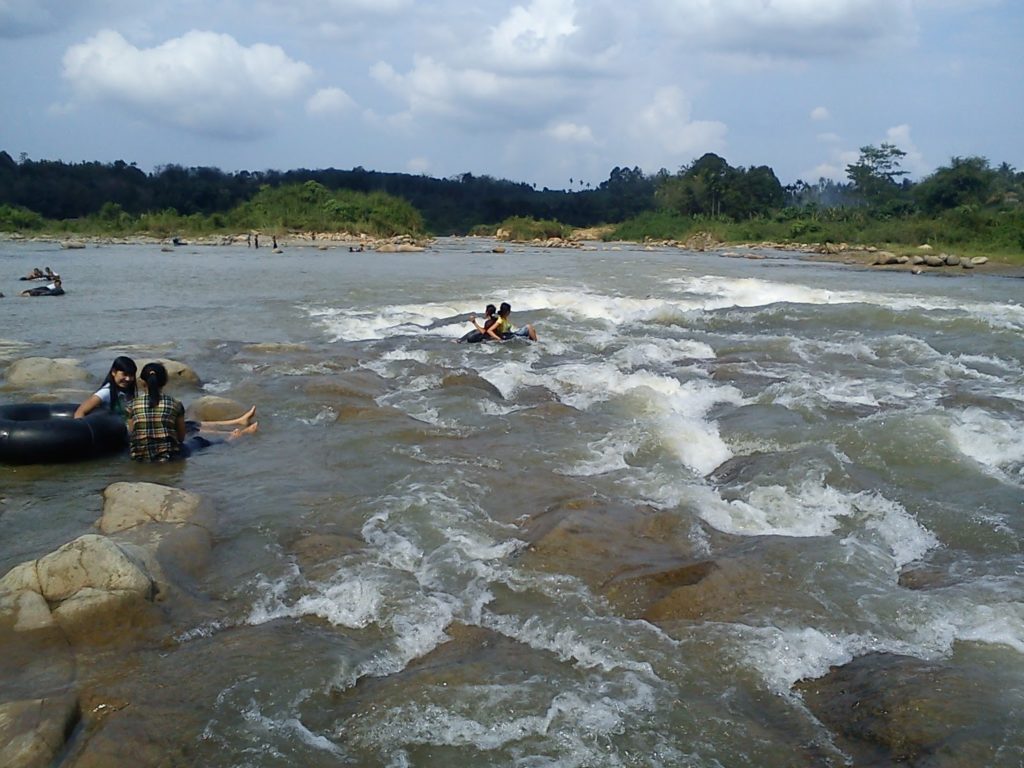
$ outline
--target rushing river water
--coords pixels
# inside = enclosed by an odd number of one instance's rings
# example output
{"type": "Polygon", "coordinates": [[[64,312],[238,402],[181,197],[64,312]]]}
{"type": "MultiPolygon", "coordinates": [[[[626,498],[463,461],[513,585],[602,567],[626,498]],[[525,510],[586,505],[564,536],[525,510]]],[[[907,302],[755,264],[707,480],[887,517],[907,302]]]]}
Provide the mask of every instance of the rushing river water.
{"type": "MultiPolygon", "coordinates": [[[[94,529],[104,486],[122,480],[159,482],[200,492],[216,509],[214,557],[159,646],[139,649],[123,684],[131,701],[120,721],[154,733],[161,718],[183,733],[179,763],[210,766],[794,766],[860,764],[836,725],[811,706],[811,682],[859,658],[896,658],[924,663],[941,689],[901,725],[911,732],[937,729],[932,765],[1021,765],[1024,760],[1024,281],[974,272],[955,279],[838,267],[771,251],[763,261],[625,245],[553,251],[514,246],[494,255],[487,241],[441,240],[425,253],[395,254],[333,250],[117,246],[65,251],[40,243],[0,243],[0,366],[26,356],[77,357],[98,383],[116,354],[184,360],[203,378],[203,391],[175,393],[186,403],[207,392],[258,405],[260,434],[169,467],[136,466],[123,457],[63,466],[0,467],[0,573],[94,529]],[[534,324],[540,343],[456,344],[470,311],[510,300],[514,322],[534,324]],[[39,264],[60,271],[68,294],[61,298],[17,298],[18,277],[39,264]]],[[[905,684],[913,670],[878,685],[884,691],[905,684]]],[[[36,394],[6,387],[0,403],[36,394]]]]}

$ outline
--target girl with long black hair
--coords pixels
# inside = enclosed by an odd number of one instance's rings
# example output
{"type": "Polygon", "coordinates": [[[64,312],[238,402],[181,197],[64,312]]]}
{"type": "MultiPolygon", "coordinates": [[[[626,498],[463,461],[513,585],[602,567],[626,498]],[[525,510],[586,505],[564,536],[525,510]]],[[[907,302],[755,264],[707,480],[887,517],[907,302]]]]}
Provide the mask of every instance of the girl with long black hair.
{"type": "Polygon", "coordinates": [[[79,405],[74,414],[74,418],[81,418],[104,405],[112,412],[124,415],[126,404],[135,397],[137,366],[132,358],[125,356],[118,356],[114,360],[108,373],[100,387],[96,392],[79,405]]]}

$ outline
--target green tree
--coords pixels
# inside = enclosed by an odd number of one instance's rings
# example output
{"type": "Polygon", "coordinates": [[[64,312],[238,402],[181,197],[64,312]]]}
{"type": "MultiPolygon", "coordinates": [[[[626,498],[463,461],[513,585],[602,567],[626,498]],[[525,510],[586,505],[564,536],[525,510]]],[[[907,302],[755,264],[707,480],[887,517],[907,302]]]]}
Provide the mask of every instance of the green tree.
{"type": "Polygon", "coordinates": [[[998,179],[998,173],[989,167],[989,161],[982,157],[953,157],[949,166],[941,167],[918,184],[915,190],[915,195],[921,206],[927,213],[935,213],[965,205],[982,206],[988,203],[994,196],[998,179]]]}
{"type": "Polygon", "coordinates": [[[896,200],[899,196],[901,187],[897,180],[908,173],[900,168],[900,159],[906,156],[906,152],[891,144],[883,143],[878,147],[870,145],[861,147],[859,161],[846,167],[847,176],[853,184],[856,193],[868,204],[877,207],[881,207],[896,200]]]}
{"type": "Polygon", "coordinates": [[[684,166],[676,176],[658,176],[656,197],[660,207],[680,215],[689,216],[697,215],[715,217],[725,216],[734,219],[743,219],[765,214],[782,206],[785,201],[784,189],[770,167],[760,166],[748,169],[731,167],[722,157],[708,152],[688,166],[684,166]]]}

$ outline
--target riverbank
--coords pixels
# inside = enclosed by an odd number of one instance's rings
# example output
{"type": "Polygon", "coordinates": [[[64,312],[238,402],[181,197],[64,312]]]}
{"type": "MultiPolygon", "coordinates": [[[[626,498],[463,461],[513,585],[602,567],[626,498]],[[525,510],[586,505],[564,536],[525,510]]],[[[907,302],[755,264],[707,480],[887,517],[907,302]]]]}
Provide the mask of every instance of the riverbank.
{"type": "MultiPolygon", "coordinates": [[[[917,274],[967,275],[975,271],[1002,276],[1024,278],[1024,264],[1001,260],[995,257],[967,252],[952,253],[938,250],[927,244],[923,244],[914,249],[896,246],[837,243],[817,243],[763,241],[757,242],[735,242],[721,241],[709,232],[698,232],[683,240],[645,240],[644,245],[650,247],[676,247],[684,250],[701,252],[720,251],[725,256],[754,259],[765,258],[764,251],[778,251],[801,254],[806,259],[874,270],[910,272],[917,274]]],[[[605,234],[600,228],[574,231],[571,240],[605,234]]]]}
{"type": "Polygon", "coordinates": [[[411,235],[401,235],[385,238],[375,238],[365,235],[346,232],[303,232],[284,235],[270,235],[249,232],[245,233],[217,234],[188,237],[164,237],[142,234],[123,236],[89,235],[70,235],[59,233],[51,233],[27,235],[20,233],[0,233],[0,240],[20,242],[33,242],[56,243],[64,250],[77,250],[93,247],[111,245],[158,245],[168,251],[183,247],[236,246],[243,245],[256,249],[282,249],[294,247],[313,247],[325,250],[333,248],[344,248],[355,251],[424,250],[432,238],[418,238],[411,235]]]}
{"type": "MultiPolygon", "coordinates": [[[[1024,264],[966,252],[948,253],[923,244],[912,250],[901,247],[839,243],[763,242],[723,242],[707,232],[698,232],[684,240],[649,239],[642,243],[622,242],[649,247],[671,247],[697,252],[720,251],[724,257],[765,258],[763,251],[799,253],[805,259],[881,271],[910,272],[916,274],[968,275],[974,272],[1014,278],[1024,278],[1024,264]]],[[[181,247],[238,246],[243,244],[253,248],[268,248],[281,252],[289,248],[343,249],[352,252],[418,252],[427,250],[436,238],[405,235],[381,238],[346,232],[300,232],[276,236],[250,232],[182,238],[146,235],[118,236],[64,236],[57,234],[26,235],[19,233],[0,233],[0,240],[59,243],[62,249],[74,250],[107,245],[159,245],[167,253],[181,247]]],[[[556,237],[523,241],[510,239],[500,228],[494,238],[504,243],[545,248],[587,248],[589,243],[601,241],[614,229],[610,226],[575,229],[567,238],[556,237]]],[[[491,240],[467,234],[466,239],[491,240]]],[[[497,251],[506,246],[500,245],[491,249],[497,251]]]]}

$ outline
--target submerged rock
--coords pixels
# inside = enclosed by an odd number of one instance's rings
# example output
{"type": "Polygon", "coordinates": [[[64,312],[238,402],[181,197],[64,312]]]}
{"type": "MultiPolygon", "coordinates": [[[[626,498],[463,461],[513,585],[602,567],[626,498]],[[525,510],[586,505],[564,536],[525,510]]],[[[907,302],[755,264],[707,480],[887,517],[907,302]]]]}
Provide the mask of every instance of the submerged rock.
{"type": "Polygon", "coordinates": [[[869,654],[835,668],[820,679],[798,682],[794,687],[802,695],[809,709],[842,740],[840,746],[854,758],[854,765],[904,765],[915,767],[1019,765],[1024,754],[1004,754],[1000,736],[1013,730],[1016,717],[1006,706],[999,671],[986,662],[980,665],[972,662],[959,666],[947,661],[931,661],[891,654],[869,654]]]}
{"type": "Polygon", "coordinates": [[[702,581],[715,567],[704,556],[691,525],[673,514],[650,509],[604,504],[592,499],[580,499],[559,505],[526,522],[525,535],[531,543],[523,557],[526,562],[542,570],[575,575],[604,596],[618,613],[628,618],[642,618],[653,603],[663,599],[678,587],[702,581]]]}
{"type": "Polygon", "coordinates": [[[300,569],[307,580],[314,581],[325,581],[336,575],[338,568],[338,560],[365,547],[365,542],[352,536],[330,533],[308,533],[285,545],[288,550],[292,552],[300,569]]]}

